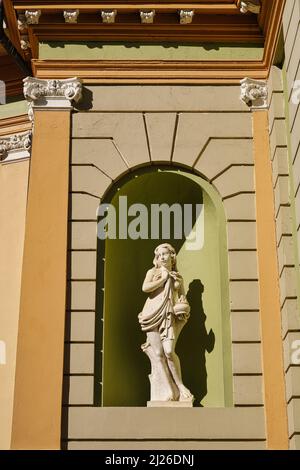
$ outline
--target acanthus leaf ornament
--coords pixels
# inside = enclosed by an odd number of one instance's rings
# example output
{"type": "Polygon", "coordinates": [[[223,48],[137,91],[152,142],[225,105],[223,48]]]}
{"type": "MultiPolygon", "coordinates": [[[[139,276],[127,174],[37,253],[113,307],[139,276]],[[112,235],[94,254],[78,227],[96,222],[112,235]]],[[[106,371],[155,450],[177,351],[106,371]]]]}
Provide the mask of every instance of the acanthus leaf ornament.
{"type": "Polygon", "coordinates": [[[27,100],[33,102],[41,98],[46,97],[55,97],[53,98],[63,97],[68,100],[77,102],[80,100],[82,92],[82,84],[81,80],[77,78],[73,78],[61,80],[51,79],[53,80],[45,80],[32,77],[28,77],[23,80],[24,86],[24,95],[27,100]]]}
{"type": "Polygon", "coordinates": [[[241,94],[240,98],[245,104],[253,109],[267,109],[268,105],[267,100],[268,102],[268,93],[267,84],[265,81],[257,80],[249,78],[244,78],[241,82],[241,94]]]}
{"type": "Polygon", "coordinates": [[[41,14],[41,10],[26,10],[25,12],[25,16],[27,25],[36,24],[38,25],[41,14]]]}
{"type": "Polygon", "coordinates": [[[10,152],[18,152],[25,151],[29,152],[31,147],[31,131],[24,134],[15,134],[11,136],[0,139],[0,159],[3,160],[7,157],[10,152]]]}
{"type": "Polygon", "coordinates": [[[64,10],[63,15],[66,23],[72,24],[76,24],[78,20],[79,12],[79,10],[77,9],[75,10],[64,10]]]}
{"type": "Polygon", "coordinates": [[[115,19],[117,14],[117,10],[113,9],[115,10],[103,10],[101,11],[101,15],[103,23],[105,23],[110,24],[115,23],[115,19]]]}
{"type": "Polygon", "coordinates": [[[19,31],[23,32],[24,31],[27,29],[27,23],[26,19],[25,14],[19,14],[18,17],[17,23],[19,31]]]}
{"type": "Polygon", "coordinates": [[[140,10],[140,14],[141,22],[144,24],[152,24],[154,21],[155,14],[155,10],[140,10]]]}
{"type": "Polygon", "coordinates": [[[180,23],[181,24],[188,24],[192,23],[194,15],[194,10],[191,10],[183,9],[179,11],[180,23]]]}
{"type": "Polygon", "coordinates": [[[25,51],[31,48],[29,38],[27,35],[22,35],[20,39],[20,43],[21,49],[25,51]]]}
{"type": "Polygon", "coordinates": [[[239,4],[240,12],[246,14],[244,13],[250,12],[255,14],[259,14],[261,10],[261,4],[260,0],[240,0],[239,4]]]}

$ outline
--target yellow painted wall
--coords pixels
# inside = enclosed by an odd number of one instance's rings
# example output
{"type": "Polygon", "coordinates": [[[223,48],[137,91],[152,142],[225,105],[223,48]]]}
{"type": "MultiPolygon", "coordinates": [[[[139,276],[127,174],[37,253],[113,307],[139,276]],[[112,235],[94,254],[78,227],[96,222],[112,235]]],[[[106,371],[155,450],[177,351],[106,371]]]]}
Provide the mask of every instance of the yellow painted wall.
{"type": "Polygon", "coordinates": [[[62,387],[66,285],[67,241],[69,153],[70,111],[35,111],[35,126],[32,146],[24,250],[24,258],[22,272],[22,288],[20,306],[19,332],[14,397],[14,407],[11,448],[16,449],[60,449],[62,387]]]}
{"type": "Polygon", "coordinates": [[[21,278],[24,239],[29,160],[2,165],[0,167],[0,243],[0,341],[6,348],[6,363],[2,364],[0,359],[0,449],[9,449],[10,445],[12,420],[15,370],[20,298],[21,278]]]}

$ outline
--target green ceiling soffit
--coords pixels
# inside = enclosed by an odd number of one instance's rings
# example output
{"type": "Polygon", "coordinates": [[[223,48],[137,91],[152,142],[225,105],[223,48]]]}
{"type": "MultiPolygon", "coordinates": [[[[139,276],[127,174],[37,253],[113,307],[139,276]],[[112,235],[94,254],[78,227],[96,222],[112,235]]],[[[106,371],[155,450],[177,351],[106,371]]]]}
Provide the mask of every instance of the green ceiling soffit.
{"type": "Polygon", "coordinates": [[[78,42],[47,42],[39,44],[39,59],[46,59],[87,60],[165,60],[208,61],[225,60],[229,61],[236,60],[261,60],[263,56],[263,47],[256,45],[234,44],[173,44],[153,44],[121,43],[78,42]]]}

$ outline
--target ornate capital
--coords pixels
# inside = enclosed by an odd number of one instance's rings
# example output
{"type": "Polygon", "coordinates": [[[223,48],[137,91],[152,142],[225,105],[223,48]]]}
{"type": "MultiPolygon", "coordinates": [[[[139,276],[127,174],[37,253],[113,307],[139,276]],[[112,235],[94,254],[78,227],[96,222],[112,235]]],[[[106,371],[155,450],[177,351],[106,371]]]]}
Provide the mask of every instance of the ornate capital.
{"type": "Polygon", "coordinates": [[[255,80],[250,78],[246,78],[241,81],[241,100],[254,110],[257,109],[267,109],[268,107],[267,98],[268,100],[268,93],[267,84],[265,81],[255,80]]]}
{"type": "Polygon", "coordinates": [[[25,12],[25,16],[27,24],[37,24],[39,23],[39,19],[41,15],[41,10],[26,10],[25,12]]]}
{"type": "Polygon", "coordinates": [[[117,10],[102,10],[101,13],[101,15],[103,23],[114,23],[117,14],[117,10]]]}
{"type": "Polygon", "coordinates": [[[149,24],[153,23],[155,15],[155,10],[140,10],[140,14],[141,22],[144,24],[149,24]]]}
{"type": "Polygon", "coordinates": [[[79,10],[77,9],[75,10],[65,10],[63,13],[64,18],[66,23],[77,23],[77,21],[79,14],[79,10]]]}
{"type": "Polygon", "coordinates": [[[180,20],[180,24],[188,24],[192,23],[193,18],[194,14],[194,10],[187,10],[183,9],[179,11],[180,20]]]}
{"type": "Polygon", "coordinates": [[[241,13],[245,13],[250,12],[255,14],[259,14],[261,10],[261,4],[260,0],[240,0],[239,5],[241,13]]]}
{"type": "Polygon", "coordinates": [[[24,134],[17,134],[7,137],[0,139],[0,160],[7,162],[24,159],[30,157],[31,139],[31,131],[24,134]]]}
{"type": "Polygon", "coordinates": [[[61,80],[45,80],[32,77],[28,77],[23,80],[24,86],[24,96],[28,101],[33,103],[33,108],[49,108],[62,109],[71,108],[71,101],[79,102],[82,92],[82,84],[81,80],[77,78],[73,78],[61,80]]]}

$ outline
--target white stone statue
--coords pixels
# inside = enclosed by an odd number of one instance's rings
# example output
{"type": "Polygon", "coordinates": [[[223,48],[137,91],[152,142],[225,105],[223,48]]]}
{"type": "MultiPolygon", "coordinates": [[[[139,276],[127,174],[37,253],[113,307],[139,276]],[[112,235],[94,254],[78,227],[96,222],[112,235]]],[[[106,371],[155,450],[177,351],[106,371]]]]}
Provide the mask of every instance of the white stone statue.
{"type": "Polygon", "coordinates": [[[149,376],[151,388],[151,400],[147,406],[176,406],[176,401],[178,406],[192,406],[194,398],[190,391],[183,385],[179,358],[175,351],[176,342],[182,329],[190,316],[190,307],[186,299],[182,277],[177,270],[175,249],[169,244],[161,244],[154,250],[155,256],[153,261],[154,267],[147,272],[142,288],[144,292],[149,294],[142,311],[138,316],[142,331],[147,333],[147,342],[142,345],[142,349],[147,355],[151,362],[151,372],[149,376]]]}

